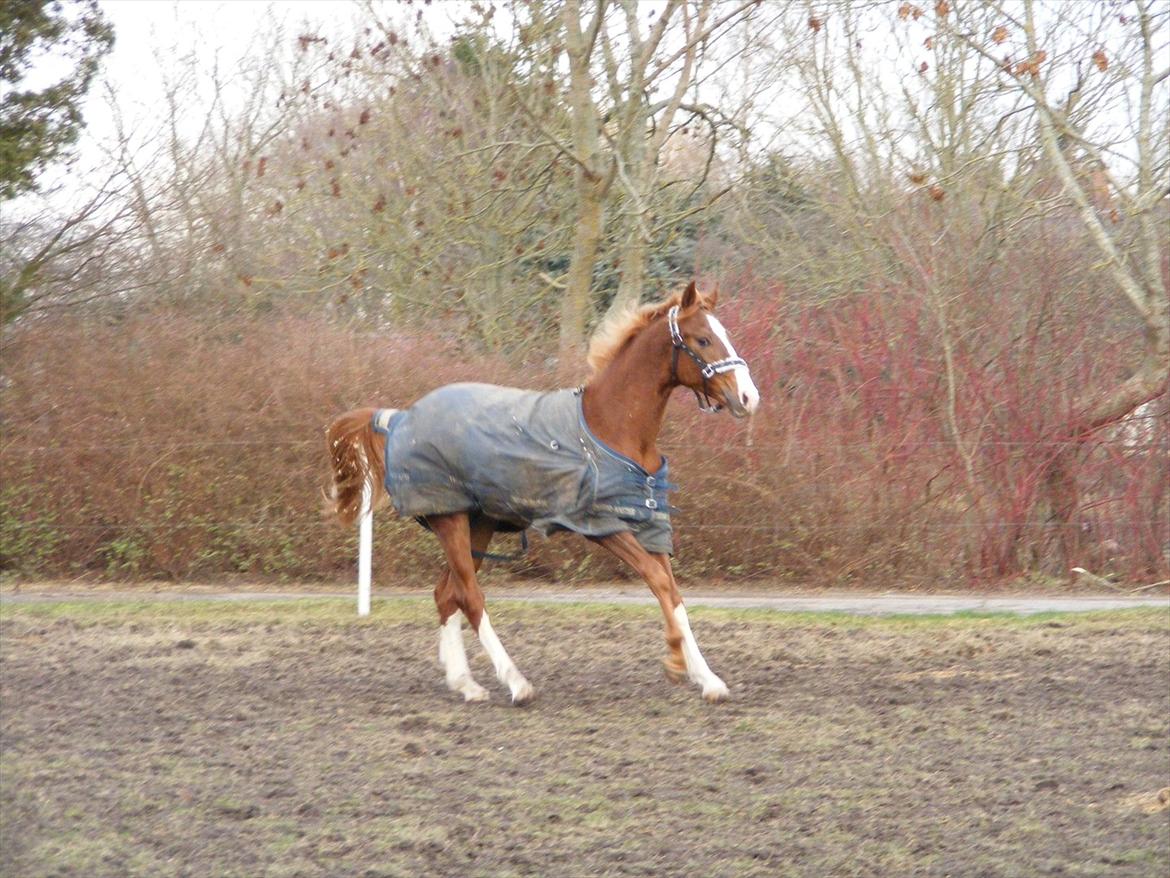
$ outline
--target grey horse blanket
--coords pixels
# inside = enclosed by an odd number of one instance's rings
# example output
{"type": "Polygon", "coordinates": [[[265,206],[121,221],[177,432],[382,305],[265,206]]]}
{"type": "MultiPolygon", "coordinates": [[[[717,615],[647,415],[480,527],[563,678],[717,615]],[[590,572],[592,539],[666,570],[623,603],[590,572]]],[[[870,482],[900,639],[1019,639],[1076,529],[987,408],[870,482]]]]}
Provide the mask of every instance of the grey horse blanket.
{"type": "Polygon", "coordinates": [[[668,466],[665,456],[656,472],[649,473],[636,462],[606,446],[591,433],[583,418],[580,390],[541,392],[464,382],[436,389],[404,410],[380,410],[374,414],[374,429],[385,436],[386,489],[399,515],[417,517],[456,512],[483,512],[511,530],[532,527],[546,535],[561,529],[595,537],[629,530],[650,553],[672,553],[672,534],[666,493],[676,487],[668,483],[668,466]]]}

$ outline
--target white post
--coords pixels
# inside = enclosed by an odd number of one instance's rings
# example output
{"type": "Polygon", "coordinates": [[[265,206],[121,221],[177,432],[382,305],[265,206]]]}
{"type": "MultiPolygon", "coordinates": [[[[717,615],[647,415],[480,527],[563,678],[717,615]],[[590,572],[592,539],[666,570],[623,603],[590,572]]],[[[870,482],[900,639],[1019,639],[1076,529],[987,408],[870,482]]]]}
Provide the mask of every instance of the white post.
{"type": "Polygon", "coordinates": [[[371,490],[368,481],[363,488],[363,509],[359,527],[358,591],[358,616],[368,616],[370,612],[372,555],[372,532],[373,516],[371,490]]]}

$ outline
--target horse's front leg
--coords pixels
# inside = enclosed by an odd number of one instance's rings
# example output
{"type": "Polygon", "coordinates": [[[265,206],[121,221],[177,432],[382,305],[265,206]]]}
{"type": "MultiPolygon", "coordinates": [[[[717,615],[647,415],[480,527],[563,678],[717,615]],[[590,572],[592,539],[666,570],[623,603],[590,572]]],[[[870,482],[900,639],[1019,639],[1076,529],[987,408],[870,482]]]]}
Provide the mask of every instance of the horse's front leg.
{"type": "Polygon", "coordinates": [[[657,599],[663,612],[668,653],[664,663],[668,675],[677,680],[684,675],[702,688],[703,697],[710,702],[722,701],[729,696],[728,687],[708,666],[700,651],[691,628],[686,610],[674,579],[669,556],[665,554],[653,554],[646,551],[629,531],[598,538],[594,540],[635,569],[646,582],[657,599]]]}
{"type": "MultiPolygon", "coordinates": [[[[453,600],[467,618],[493,663],[498,679],[509,687],[513,703],[521,704],[531,700],[535,693],[531,685],[516,667],[493,629],[484,605],[484,597],[476,576],[478,565],[472,555],[473,544],[480,551],[486,549],[488,540],[472,541],[473,530],[467,514],[458,513],[449,515],[427,516],[427,522],[442,544],[448,561],[453,600]]],[[[474,534],[481,535],[483,526],[478,518],[474,534]]]]}
{"type": "Polygon", "coordinates": [[[652,556],[664,569],[670,580],[674,604],[672,615],[682,637],[681,647],[688,677],[702,687],[703,697],[710,702],[722,701],[729,697],[729,690],[724,681],[709,668],[699,648],[691,628],[687,612],[674,579],[669,555],[657,554],[652,556]]]}

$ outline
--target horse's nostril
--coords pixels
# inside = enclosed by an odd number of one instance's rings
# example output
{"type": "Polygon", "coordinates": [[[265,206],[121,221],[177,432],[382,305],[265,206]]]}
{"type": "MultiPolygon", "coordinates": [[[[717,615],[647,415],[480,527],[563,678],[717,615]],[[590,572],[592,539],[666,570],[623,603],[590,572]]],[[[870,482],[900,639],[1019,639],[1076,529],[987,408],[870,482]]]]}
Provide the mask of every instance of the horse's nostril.
{"type": "Polygon", "coordinates": [[[741,401],[745,406],[749,404],[749,395],[744,391],[741,395],[741,401]]]}

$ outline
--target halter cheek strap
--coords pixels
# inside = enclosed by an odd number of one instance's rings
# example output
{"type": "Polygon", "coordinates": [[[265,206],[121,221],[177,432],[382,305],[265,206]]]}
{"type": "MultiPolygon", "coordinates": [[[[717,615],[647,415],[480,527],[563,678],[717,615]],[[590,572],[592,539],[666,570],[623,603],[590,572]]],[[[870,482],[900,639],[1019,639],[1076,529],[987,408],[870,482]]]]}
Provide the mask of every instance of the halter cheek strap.
{"type": "Polygon", "coordinates": [[[681,333],[678,323],[679,305],[670,308],[667,314],[667,319],[673,347],[672,355],[671,374],[672,381],[679,383],[677,369],[679,352],[684,353],[698,365],[703,383],[702,394],[692,388],[701,411],[709,413],[716,413],[722,406],[712,402],[709,395],[708,380],[719,374],[731,371],[740,366],[747,367],[747,362],[738,357],[729,357],[709,363],[687,344],[681,333]]]}

